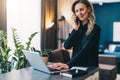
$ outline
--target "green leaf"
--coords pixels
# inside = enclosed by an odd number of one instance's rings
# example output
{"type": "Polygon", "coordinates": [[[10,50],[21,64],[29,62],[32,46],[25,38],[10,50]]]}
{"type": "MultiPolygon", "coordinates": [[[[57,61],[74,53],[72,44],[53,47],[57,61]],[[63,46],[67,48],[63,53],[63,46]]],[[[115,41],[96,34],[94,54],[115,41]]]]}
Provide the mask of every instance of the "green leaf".
{"type": "Polygon", "coordinates": [[[15,61],[17,61],[16,57],[13,57],[11,58],[15,61]]]}

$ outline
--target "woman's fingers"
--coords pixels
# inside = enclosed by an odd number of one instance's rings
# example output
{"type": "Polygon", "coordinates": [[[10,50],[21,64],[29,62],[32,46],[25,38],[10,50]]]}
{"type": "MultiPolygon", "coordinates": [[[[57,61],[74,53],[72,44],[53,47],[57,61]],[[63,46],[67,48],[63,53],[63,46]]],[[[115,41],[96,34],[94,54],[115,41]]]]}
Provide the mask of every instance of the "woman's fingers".
{"type": "Polygon", "coordinates": [[[68,69],[69,68],[68,65],[67,65],[63,63],[55,63],[53,64],[48,66],[49,68],[56,69],[63,69],[61,68],[65,69],[68,69]]]}

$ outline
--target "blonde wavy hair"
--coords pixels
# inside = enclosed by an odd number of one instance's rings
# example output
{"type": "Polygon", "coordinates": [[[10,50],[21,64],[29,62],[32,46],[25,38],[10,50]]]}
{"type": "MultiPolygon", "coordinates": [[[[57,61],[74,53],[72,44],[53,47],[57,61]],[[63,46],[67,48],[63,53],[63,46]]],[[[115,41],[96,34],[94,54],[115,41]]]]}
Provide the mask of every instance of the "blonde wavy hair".
{"type": "Polygon", "coordinates": [[[90,8],[90,12],[88,14],[88,28],[86,33],[87,37],[92,31],[94,27],[95,21],[94,9],[92,4],[87,0],[77,0],[73,3],[72,8],[72,12],[75,13],[75,5],[79,3],[82,3],[86,5],[88,9],[89,8],[90,8]]]}

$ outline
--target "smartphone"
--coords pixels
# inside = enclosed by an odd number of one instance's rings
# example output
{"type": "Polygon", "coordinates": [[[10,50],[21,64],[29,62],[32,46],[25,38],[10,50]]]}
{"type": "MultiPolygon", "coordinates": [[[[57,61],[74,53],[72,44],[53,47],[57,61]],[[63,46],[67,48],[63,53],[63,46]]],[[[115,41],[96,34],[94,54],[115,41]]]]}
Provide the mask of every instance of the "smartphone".
{"type": "Polygon", "coordinates": [[[77,16],[75,20],[74,20],[77,25],[78,25],[78,24],[80,21],[78,17],[77,16]]]}

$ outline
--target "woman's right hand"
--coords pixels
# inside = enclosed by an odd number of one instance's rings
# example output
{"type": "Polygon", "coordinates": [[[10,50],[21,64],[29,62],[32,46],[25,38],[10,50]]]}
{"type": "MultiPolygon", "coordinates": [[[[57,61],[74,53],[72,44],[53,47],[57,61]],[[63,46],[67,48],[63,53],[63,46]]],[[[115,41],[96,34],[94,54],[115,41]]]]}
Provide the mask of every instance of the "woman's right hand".
{"type": "Polygon", "coordinates": [[[51,65],[48,65],[49,68],[54,69],[59,69],[57,70],[62,69],[68,69],[70,67],[68,65],[60,62],[56,63],[55,63],[51,65]]]}
{"type": "Polygon", "coordinates": [[[80,21],[75,21],[77,20],[77,16],[75,15],[72,16],[73,22],[73,28],[77,31],[79,29],[80,25],[80,21]]]}

